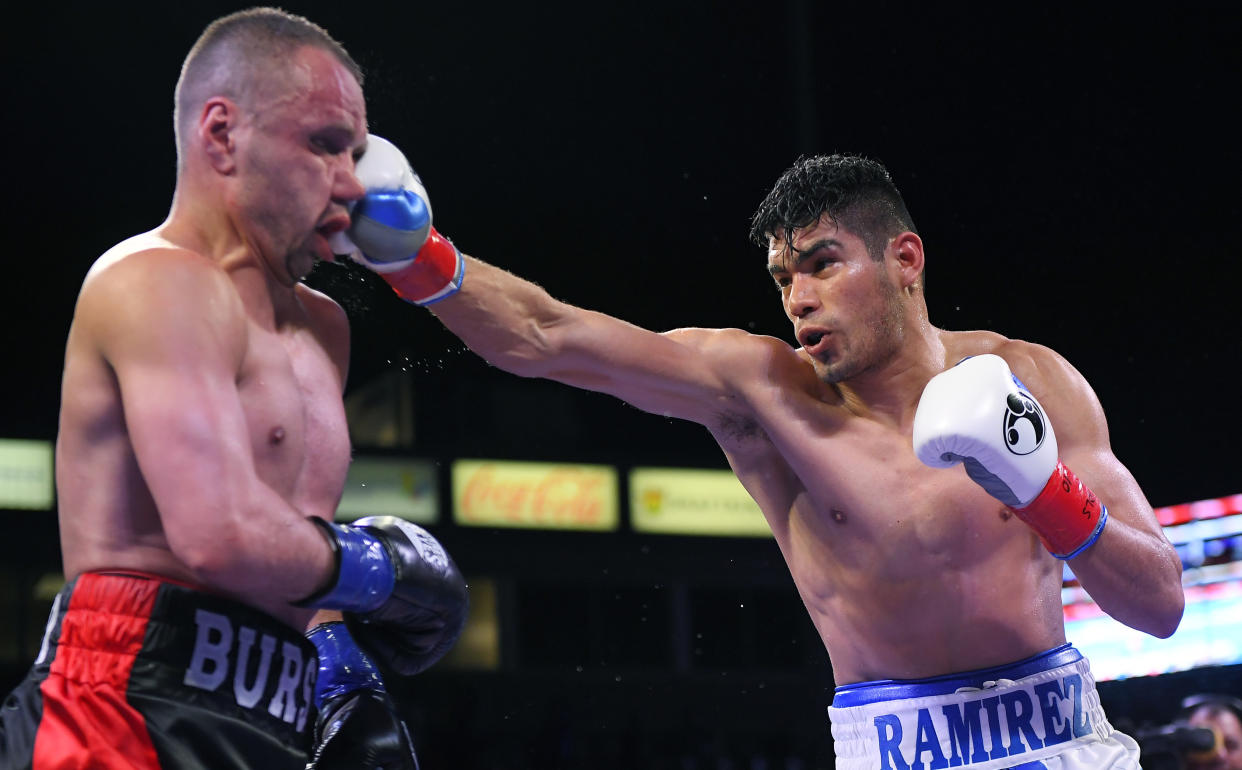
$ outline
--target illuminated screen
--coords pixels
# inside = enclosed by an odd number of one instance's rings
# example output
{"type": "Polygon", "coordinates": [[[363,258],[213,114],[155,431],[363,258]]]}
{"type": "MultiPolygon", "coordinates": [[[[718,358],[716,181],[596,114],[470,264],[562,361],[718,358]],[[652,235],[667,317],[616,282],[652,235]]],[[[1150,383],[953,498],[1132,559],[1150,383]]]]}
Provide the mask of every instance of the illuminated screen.
{"type": "Polygon", "coordinates": [[[1156,510],[1157,516],[1182,559],[1186,606],[1182,621],[1174,636],[1162,640],[1129,628],[1104,614],[1077,584],[1067,566],[1062,594],[1068,639],[1090,659],[1095,678],[1103,680],[1152,675],[1206,666],[1242,663],[1242,494],[1156,510]]]}
{"type": "Polygon", "coordinates": [[[458,525],[592,531],[613,531],[619,527],[619,486],[617,470],[611,466],[479,460],[457,460],[452,467],[453,518],[458,525]]]}
{"type": "Polygon", "coordinates": [[[636,531],[665,534],[771,537],[771,532],[759,507],[731,471],[708,469],[636,468],[629,475],[631,525],[636,531]]]}
{"type": "Polygon", "coordinates": [[[337,509],[335,518],[339,521],[350,521],[364,516],[381,515],[395,516],[423,524],[434,524],[438,516],[439,501],[437,471],[436,465],[429,461],[394,458],[366,457],[358,456],[350,465],[343,495],[337,509]]]}
{"type": "Polygon", "coordinates": [[[0,508],[39,510],[51,510],[54,499],[53,450],[51,442],[31,440],[0,439],[0,508]]]}

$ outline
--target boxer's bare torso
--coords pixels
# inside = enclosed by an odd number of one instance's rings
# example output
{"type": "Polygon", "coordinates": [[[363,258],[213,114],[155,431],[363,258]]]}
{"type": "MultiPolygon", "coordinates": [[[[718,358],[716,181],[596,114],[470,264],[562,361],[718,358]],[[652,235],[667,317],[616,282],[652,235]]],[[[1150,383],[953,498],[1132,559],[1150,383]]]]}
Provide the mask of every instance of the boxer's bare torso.
{"type": "MultiPolygon", "coordinates": [[[[348,358],[347,327],[337,304],[300,284],[270,292],[261,274],[246,257],[213,263],[150,233],[119,244],[98,261],[86,277],[67,343],[56,463],[64,569],[68,580],[87,570],[138,570],[192,583],[201,583],[200,572],[177,553],[193,553],[192,538],[235,537],[238,531],[211,518],[235,515],[221,512],[220,500],[248,498],[253,490],[221,495],[212,485],[238,484],[238,477],[263,487],[262,496],[288,504],[264,511],[242,510],[236,516],[266,517],[274,537],[257,547],[272,549],[272,566],[299,555],[283,553],[280,530],[306,514],[331,518],[344,484],[350,449],[341,395],[348,358]],[[205,396],[194,367],[209,365],[191,350],[125,350],[126,320],[134,304],[145,303],[140,318],[182,313],[181,300],[148,292],[159,270],[194,281],[209,312],[195,321],[195,330],[207,328],[232,369],[232,386],[205,390],[221,409],[196,410],[205,396]],[[187,443],[221,440],[238,439],[199,467],[154,466],[187,443]],[[202,489],[211,491],[197,512],[194,499],[202,489]],[[250,476],[231,470],[252,463],[250,476]],[[178,530],[176,548],[170,541],[170,529],[178,530]],[[135,435],[143,445],[143,453],[135,453],[135,435]],[[121,376],[111,358],[122,358],[121,376]],[[161,510],[155,498],[172,501],[161,510]]],[[[311,613],[290,606],[277,590],[265,600],[265,571],[260,565],[251,576],[237,575],[238,587],[210,586],[302,628],[311,613]]],[[[180,333],[171,315],[169,336],[180,333]]]]}
{"type": "MultiPolygon", "coordinates": [[[[820,380],[803,357],[778,341],[728,331],[736,355],[752,358],[768,378],[737,378],[738,403],[704,419],[741,481],[763,510],[808,611],[829,652],[838,684],[889,678],[917,678],[1002,664],[1027,657],[1064,642],[1060,602],[1061,564],[1049,558],[1031,530],[957,468],[945,472],[922,465],[911,450],[911,433],[918,392],[898,419],[845,403],[834,387],[820,380]]],[[[991,333],[941,333],[947,366],[965,356],[1021,346],[991,333]]]]}

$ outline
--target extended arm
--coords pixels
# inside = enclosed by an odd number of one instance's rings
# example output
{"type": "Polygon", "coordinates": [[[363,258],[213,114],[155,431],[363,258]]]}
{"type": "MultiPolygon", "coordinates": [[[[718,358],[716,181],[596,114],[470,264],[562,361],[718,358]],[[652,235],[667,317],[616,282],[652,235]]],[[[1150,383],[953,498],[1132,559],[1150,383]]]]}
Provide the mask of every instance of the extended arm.
{"type": "Polygon", "coordinates": [[[418,178],[401,152],[381,137],[372,136],[356,170],[369,192],[355,207],[346,247],[354,258],[376,271],[407,301],[428,306],[450,330],[490,363],[520,376],[551,378],[574,386],[609,393],[649,412],[707,423],[721,400],[731,398],[723,359],[746,335],[735,330],[684,329],[658,334],[603,314],[557,301],[537,285],[461,253],[431,226],[430,204],[418,178]]]}
{"type": "Polygon", "coordinates": [[[579,308],[554,299],[538,286],[482,261],[466,257],[468,278],[459,293],[431,307],[437,317],[479,355],[500,368],[520,376],[549,378],[577,387],[611,394],[649,412],[707,423],[722,401],[730,400],[729,387],[716,364],[743,334],[733,330],[681,329],[658,334],[603,313],[579,308]]]}

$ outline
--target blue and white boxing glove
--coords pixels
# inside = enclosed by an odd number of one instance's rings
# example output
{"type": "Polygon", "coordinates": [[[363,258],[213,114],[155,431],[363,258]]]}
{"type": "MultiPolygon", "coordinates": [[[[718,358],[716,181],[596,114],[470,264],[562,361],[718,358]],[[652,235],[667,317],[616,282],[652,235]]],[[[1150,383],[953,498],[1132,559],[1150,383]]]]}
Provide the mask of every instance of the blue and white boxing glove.
{"type": "Polygon", "coordinates": [[[419,770],[418,761],[409,732],[387,692],[378,668],[357,645],[342,621],[318,624],[306,634],[317,650],[319,660],[314,701],[319,713],[315,727],[313,755],[307,770],[419,770]]]}
{"type": "Polygon", "coordinates": [[[1041,405],[998,355],[987,354],[970,357],[930,379],[920,398],[913,425],[913,447],[918,458],[929,467],[948,468],[962,462],[970,478],[1011,509],[1039,535],[1046,548],[1057,558],[1071,559],[1097,541],[1108,517],[1106,506],[1060,460],[1054,430],[1041,405]]]}
{"type": "Polygon", "coordinates": [[[404,299],[417,305],[428,305],[450,296],[460,289],[464,276],[464,260],[454,245],[438,233],[432,225],[432,211],[425,188],[405,157],[397,147],[384,138],[370,134],[365,152],[356,164],[355,174],[366,189],[365,195],[351,206],[351,225],[346,231],[335,234],[330,242],[334,252],[345,255],[377,273],[404,299]]]}
{"type": "Polygon", "coordinates": [[[416,674],[436,663],[453,646],[466,623],[469,593],[463,576],[441,544],[426,530],[394,516],[360,518],[351,525],[331,523],[312,516],[333,549],[335,568],[333,577],[318,591],[295,604],[304,607],[342,610],[353,637],[384,665],[405,676],[416,674]]]}

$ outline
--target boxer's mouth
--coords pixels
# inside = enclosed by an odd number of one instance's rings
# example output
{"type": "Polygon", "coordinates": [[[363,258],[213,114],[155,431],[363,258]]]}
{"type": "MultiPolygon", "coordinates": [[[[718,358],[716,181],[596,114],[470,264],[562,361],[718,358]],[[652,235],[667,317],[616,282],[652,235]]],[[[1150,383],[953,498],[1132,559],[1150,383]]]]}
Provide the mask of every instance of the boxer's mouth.
{"type": "Polygon", "coordinates": [[[829,335],[830,331],[821,327],[819,328],[804,328],[798,331],[797,336],[799,343],[806,349],[810,349],[818,345],[823,339],[829,335]]]}
{"type": "Polygon", "coordinates": [[[326,238],[329,238],[336,233],[345,231],[350,226],[350,219],[348,215],[343,214],[329,218],[317,227],[316,231],[326,238]]]}

